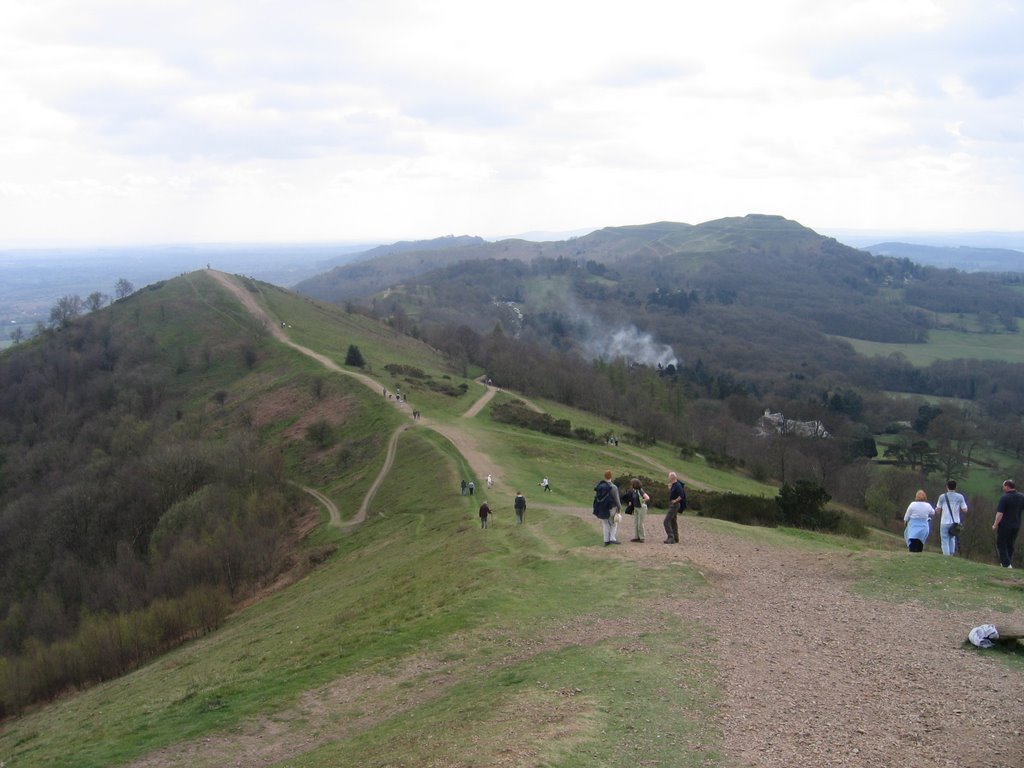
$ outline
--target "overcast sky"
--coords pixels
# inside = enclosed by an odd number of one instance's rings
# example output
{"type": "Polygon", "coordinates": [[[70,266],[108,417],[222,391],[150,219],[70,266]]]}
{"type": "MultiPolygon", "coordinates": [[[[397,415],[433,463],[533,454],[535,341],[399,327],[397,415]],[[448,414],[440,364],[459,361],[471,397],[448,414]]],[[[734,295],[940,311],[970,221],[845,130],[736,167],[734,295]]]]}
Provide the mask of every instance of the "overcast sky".
{"type": "Polygon", "coordinates": [[[0,245],[259,241],[392,240],[466,234],[490,237],[670,220],[691,223],[756,212],[783,215],[815,229],[1022,230],[1024,221],[1024,0],[719,0],[713,3],[684,0],[516,0],[321,0],[8,0],[0,17],[0,245]]]}

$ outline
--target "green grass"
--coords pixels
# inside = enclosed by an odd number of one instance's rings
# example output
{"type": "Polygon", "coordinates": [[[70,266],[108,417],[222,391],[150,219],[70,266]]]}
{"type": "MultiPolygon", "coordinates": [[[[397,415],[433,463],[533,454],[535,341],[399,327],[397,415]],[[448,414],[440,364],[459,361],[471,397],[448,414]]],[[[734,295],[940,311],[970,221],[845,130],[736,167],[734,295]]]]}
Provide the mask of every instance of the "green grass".
{"type": "MultiPolygon", "coordinates": [[[[702,589],[703,579],[693,571],[653,572],[640,579],[630,576],[634,563],[598,561],[575,549],[593,543],[592,532],[577,519],[531,510],[531,518],[545,533],[542,541],[527,527],[500,525],[481,532],[471,503],[456,492],[457,462],[433,441],[408,432],[401,440],[401,460],[375,503],[376,518],[341,543],[338,553],[329,563],[294,586],[243,611],[216,634],[182,648],[129,675],[71,697],[10,723],[0,739],[0,758],[21,766],[105,766],[127,761],[159,747],[213,732],[234,731],[253,718],[289,717],[306,691],[318,690],[347,675],[372,673],[386,678],[425,659],[453,662],[460,683],[438,696],[428,696],[399,719],[381,722],[353,739],[327,745],[293,763],[297,765],[387,764],[413,733],[434,732],[454,712],[473,712],[485,729],[501,727],[491,720],[524,697],[559,711],[565,688],[579,689],[584,712],[571,708],[583,753],[614,761],[623,743],[606,744],[600,735],[608,728],[622,726],[625,715],[617,708],[622,691],[641,697],[668,653],[675,658],[672,676],[661,683],[673,712],[649,712],[653,722],[672,717],[677,735],[702,726],[717,695],[710,670],[704,668],[699,628],[656,623],[645,641],[656,653],[641,662],[632,681],[622,681],[610,661],[623,640],[598,632],[567,642],[559,628],[576,623],[600,627],[608,618],[642,613],[641,601],[672,588],[702,589]],[[452,487],[451,495],[425,502],[421,488],[452,487]],[[543,648],[509,656],[509,648],[526,647],[543,637],[543,648]]],[[[446,730],[435,745],[408,743],[421,765],[433,750],[473,751],[472,719],[446,730]]]]}
{"type": "Polygon", "coordinates": [[[929,341],[924,344],[897,344],[867,341],[845,337],[838,337],[850,343],[858,353],[867,356],[886,356],[896,353],[903,354],[912,365],[924,367],[938,360],[963,359],[991,360],[1020,363],[1024,361],[1024,341],[1019,334],[990,334],[972,333],[944,330],[931,330],[929,334],[929,341]]]}

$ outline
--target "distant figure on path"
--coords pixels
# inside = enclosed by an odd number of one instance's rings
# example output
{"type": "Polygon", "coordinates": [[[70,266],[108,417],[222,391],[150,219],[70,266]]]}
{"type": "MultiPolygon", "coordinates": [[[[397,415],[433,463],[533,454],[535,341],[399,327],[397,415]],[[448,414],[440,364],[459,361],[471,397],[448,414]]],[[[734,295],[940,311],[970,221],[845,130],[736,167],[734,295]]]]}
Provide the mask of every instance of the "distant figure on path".
{"type": "Polygon", "coordinates": [[[485,500],[479,508],[479,513],[481,528],[485,529],[489,527],[489,518],[491,511],[489,506],[485,500]]]}
{"type": "Polygon", "coordinates": [[[951,525],[955,524],[959,527],[962,522],[962,514],[968,511],[967,503],[963,495],[957,491],[957,484],[955,480],[949,480],[946,485],[946,492],[940,495],[937,501],[935,511],[940,517],[940,539],[943,555],[950,556],[955,554],[958,542],[958,536],[950,533],[951,525]]]}
{"type": "Polygon", "coordinates": [[[465,479],[464,478],[461,482],[461,495],[465,496],[467,492],[467,487],[468,489],[467,483],[465,479]]]}
{"type": "Polygon", "coordinates": [[[493,487],[493,482],[492,475],[488,474],[486,478],[487,488],[490,489],[493,487]]]}
{"type": "Polygon", "coordinates": [[[524,522],[526,507],[526,500],[521,491],[517,491],[514,500],[514,507],[518,522],[518,524],[523,524],[524,522]]]}
{"type": "Polygon", "coordinates": [[[1022,510],[1024,506],[1024,495],[1017,491],[1014,480],[1006,480],[1003,484],[1003,494],[999,500],[993,528],[996,532],[996,542],[1000,563],[1005,568],[1012,568],[1015,544],[1021,526],[1022,510]]]}
{"type": "Polygon", "coordinates": [[[930,525],[929,521],[935,510],[927,501],[927,496],[924,490],[918,490],[915,495],[915,500],[909,504],[904,516],[904,521],[907,523],[904,534],[909,552],[921,552],[930,532],[930,525]]]}
{"type": "Polygon", "coordinates": [[[474,495],[475,485],[476,484],[472,481],[471,480],[468,484],[469,495],[472,496],[474,495]]]}
{"type": "Polygon", "coordinates": [[[540,483],[540,487],[542,487],[543,491],[547,492],[551,492],[551,487],[548,478],[544,477],[540,483]]]}

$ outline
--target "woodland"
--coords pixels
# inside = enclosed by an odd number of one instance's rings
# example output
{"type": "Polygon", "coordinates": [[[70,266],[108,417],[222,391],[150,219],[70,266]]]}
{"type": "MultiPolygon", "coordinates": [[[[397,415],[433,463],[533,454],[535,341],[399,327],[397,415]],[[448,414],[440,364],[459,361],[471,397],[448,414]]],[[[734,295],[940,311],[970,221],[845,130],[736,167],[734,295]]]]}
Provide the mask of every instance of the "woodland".
{"type": "MultiPolygon", "coordinates": [[[[60,316],[36,337],[5,352],[0,361],[0,658],[12,661],[0,664],[0,708],[9,712],[62,691],[119,675],[155,654],[216,627],[234,606],[295,565],[293,548],[304,505],[285,468],[285,454],[258,429],[251,412],[228,418],[225,403],[238,396],[248,378],[264,376],[274,361],[263,332],[242,315],[223,321],[229,309],[211,306],[181,284],[158,283],[79,317],[60,316]]],[[[320,382],[307,399],[329,402],[332,394],[320,382]]]]}
{"type": "Polygon", "coordinates": [[[983,460],[979,446],[995,447],[1002,457],[998,470],[1012,475],[1019,466],[1024,408],[1024,365],[956,358],[917,368],[899,355],[868,357],[856,354],[848,339],[926,344],[931,330],[949,328],[1016,338],[1024,304],[1020,274],[969,273],[918,265],[905,258],[877,257],[846,246],[781,217],[749,216],[693,226],[673,223],[606,229],[567,242],[544,244],[509,242],[457,246],[440,254],[433,242],[412,261],[408,253],[342,266],[297,289],[363,310],[435,345],[464,366],[482,366],[494,380],[510,388],[598,412],[629,425],[639,440],[670,442],[756,476],[780,482],[815,480],[839,500],[861,509],[867,507],[868,470],[880,464],[904,471],[902,490],[920,483],[921,471],[956,479],[983,460]],[[821,420],[833,437],[826,440],[784,434],[753,440],[750,431],[767,408],[793,420],[821,420]],[[652,360],[648,351],[653,344],[671,349],[673,363],[652,360]],[[368,297],[358,292],[385,279],[395,281],[387,290],[368,297]],[[875,442],[882,435],[892,443],[884,457],[875,442]],[[613,345],[609,340],[625,329],[629,343],[613,345]]]}

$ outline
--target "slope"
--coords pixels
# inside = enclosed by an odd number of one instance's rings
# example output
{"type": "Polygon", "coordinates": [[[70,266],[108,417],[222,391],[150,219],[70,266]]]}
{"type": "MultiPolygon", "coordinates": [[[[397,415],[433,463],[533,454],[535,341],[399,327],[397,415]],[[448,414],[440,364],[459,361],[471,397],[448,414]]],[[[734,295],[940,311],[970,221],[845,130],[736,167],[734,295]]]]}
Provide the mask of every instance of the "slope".
{"type": "MultiPolygon", "coordinates": [[[[687,517],[683,546],[639,545],[602,548],[584,504],[595,468],[609,463],[609,448],[560,444],[573,454],[579,477],[529,507],[526,526],[515,526],[499,510],[494,528],[483,531],[474,523],[475,500],[457,494],[465,459],[421,424],[399,437],[396,470],[384,478],[372,516],[341,541],[338,555],[300,583],[234,617],[223,630],[123,679],[61,702],[11,725],[0,739],[0,757],[21,765],[448,765],[736,765],[793,765],[809,759],[839,766],[954,763],[1016,766],[1023,755],[1019,740],[989,738],[1021,730],[1021,666],[955,650],[966,628],[997,611],[1024,609],[1017,579],[992,579],[992,568],[926,555],[915,558],[827,537],[743,528],[687,517]],[[980,689],[1011,705],[996,708],[974,693],[980,689]],[[879,628],[901,627],[899,645],[879,628]],[[890,714],[876,715],[881,700],[890,714]],[[950,743],[949,730],[965,736],[950,743]]],[[[494,492],[508,494],[536,473],[536,464],[515,466],[494,492]]],[[[433,417],[460,433],[462,415],[439,412],[433,417]]],[[[485,448],[505,458],[504,446],[492,440],[485,448]]]]}

